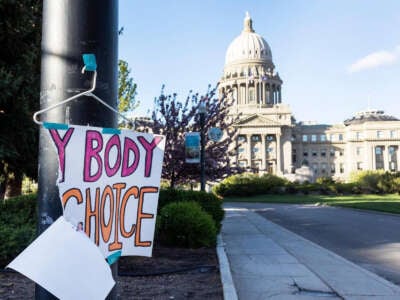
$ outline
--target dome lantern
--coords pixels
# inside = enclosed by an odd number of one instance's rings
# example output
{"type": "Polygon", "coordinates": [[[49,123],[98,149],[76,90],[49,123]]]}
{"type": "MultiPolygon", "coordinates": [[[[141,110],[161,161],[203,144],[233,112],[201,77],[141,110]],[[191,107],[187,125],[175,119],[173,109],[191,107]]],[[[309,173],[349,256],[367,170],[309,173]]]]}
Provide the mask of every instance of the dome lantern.
{"type": "Polygon", "coordinates": [[[243,31],[246,32],[254,32],[254,30],[252,26],[252,20],[248,12],[246,12],[246,16],[244,20],[244,26],[243,31]]]}

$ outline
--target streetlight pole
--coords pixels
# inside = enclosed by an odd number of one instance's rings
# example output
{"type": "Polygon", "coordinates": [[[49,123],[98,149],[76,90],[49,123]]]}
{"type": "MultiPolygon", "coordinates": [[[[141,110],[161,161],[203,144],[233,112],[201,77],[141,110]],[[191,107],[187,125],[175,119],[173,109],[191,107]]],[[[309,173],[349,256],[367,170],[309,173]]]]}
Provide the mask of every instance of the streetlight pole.
{"type": "MultiPolygon", "coordinates": [[[[91,74],[81,74],[83,53],[95,53],[98,69],[96,95],[113,107],[117,106],[118,84],[118,1],[100,0],[73,1],[65,0],[43,0],[41,75],[41,86],[40,99],[41,109],[46,108],[78,93],[88,89],[91,84],[91,74]]],[[[38,208],[39,212],[38,235],[43,232],[63,213],[57,185],[58,159],[50,139],[45,130],[40,128],[39,155],[38,208]]],[[[47,122],[97,126],[102,127],[116,127],[117,119],[115,114],[102,105],[86,97],[83,97],[65,107],[61,107],[47,112],[43,118],[47,122]]],[[[56,298],[37,284],[35,294],[35,300],[48,300],[56,298]]],[[[110,293],[110,299],[117,299],[117,291],[116,286],[110,293]]],[[[112,270],[115,277],[117,271],[117,265],[113,264],[112,270]]]]}
{"type": "Polygon", "coordinates": [[[201,149],[200,156],[200,175],[201,191],[205,191],[205,131],[204,133],[205,122],[206,106],[204,102],[201,102],[199,106],[200,126],[201,149]]]}

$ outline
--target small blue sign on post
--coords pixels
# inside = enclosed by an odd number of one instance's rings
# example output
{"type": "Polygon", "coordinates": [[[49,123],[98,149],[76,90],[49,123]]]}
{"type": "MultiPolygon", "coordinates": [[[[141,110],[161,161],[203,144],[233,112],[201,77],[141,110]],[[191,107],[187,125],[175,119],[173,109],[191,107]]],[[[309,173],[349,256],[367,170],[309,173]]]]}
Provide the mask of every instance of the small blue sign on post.
{"type": "Polygon", "coordinates": [[[216,127],[213,127],[209,129],[208,134],[209,139],[215,142],[216,142],[220,141],[223,135],[223,133],[221,129],[216,127]]]}
{"type": "Polygon", "coordinates": [[[186,163],[200,163],[200,133],[198,132],[189,132],[185,134],[185,159],[186,163]]]}

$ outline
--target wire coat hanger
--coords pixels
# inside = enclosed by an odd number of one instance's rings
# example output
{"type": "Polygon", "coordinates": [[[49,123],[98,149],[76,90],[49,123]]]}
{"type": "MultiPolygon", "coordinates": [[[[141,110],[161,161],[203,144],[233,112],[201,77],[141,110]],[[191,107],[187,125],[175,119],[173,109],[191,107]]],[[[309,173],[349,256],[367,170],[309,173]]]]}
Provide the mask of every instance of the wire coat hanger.
{"type": "Polygon", "coordinates": [[[39,125],[43,125],[43,122],[38,119],[38,116],[43,113],[65,104],[69,102],[82,96],[89,96],[93,98],[102,104],[128,122],[128,124],[132,124],[132,120],[126,117],[103,100],[94,94],[92,93],[96,87],[97,73],[96,69],[97,69],[96,59],[94,54],[83,54],[82,56],[85,64],[82,70],[82,75],[86,71],[92,71],[93,73],[92,87],[88,90],[77,94],[62,101],[56,104],[51,105],[44,109],[38,111],[34,113],[33,118],[34,122],[39,125]]]}

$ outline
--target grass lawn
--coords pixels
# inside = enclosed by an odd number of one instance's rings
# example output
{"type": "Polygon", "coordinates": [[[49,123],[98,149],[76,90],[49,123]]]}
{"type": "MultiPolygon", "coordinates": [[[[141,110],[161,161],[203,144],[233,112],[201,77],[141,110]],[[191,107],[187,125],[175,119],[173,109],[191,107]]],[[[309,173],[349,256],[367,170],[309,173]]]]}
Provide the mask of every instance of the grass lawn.
{"type": "Polygon", "coordinates": [[[224,198],[224,202],[248,202],[271,203],[307,204],[316,204],[316,203],[335,206],[349,207],[354,208],[380,211],[392,213],[400,214],[400,195],[396,194],[390,194],[386,195],[360,195],[338,196],[314,195],[261,195],[250,197],[228,197],[224,198]]]}

